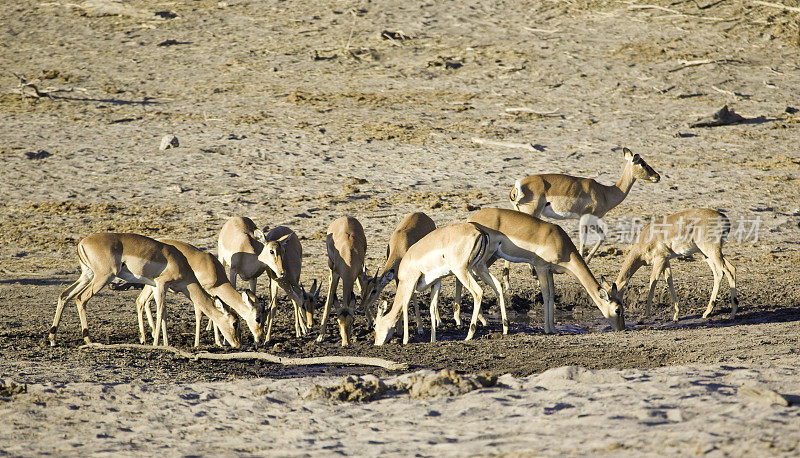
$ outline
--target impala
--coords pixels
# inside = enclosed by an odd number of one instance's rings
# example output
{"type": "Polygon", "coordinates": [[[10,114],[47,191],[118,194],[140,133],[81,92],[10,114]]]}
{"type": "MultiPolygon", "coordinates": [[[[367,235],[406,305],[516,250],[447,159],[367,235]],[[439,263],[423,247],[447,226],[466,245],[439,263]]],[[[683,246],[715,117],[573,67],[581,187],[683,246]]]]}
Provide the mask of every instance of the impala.
{"type": "Polygon", "coordinates": [[[165,293],[168,288],[185,294],[194,304],[197,322],[204,313],[218,326],[227,340],[236,348],[240,346],[236,328],[236,319],[224,302],[214,299],[202,288],[186,259],[177,248],[137,234],[119,233],[96,233],[81,240],[78,245],[78,254],[82,272],[79,278],[59,295],[54,321],[48,335],[51,346],[55,346],[55,335],[65,303],[75,297],[84,341],[90,344],[85,307],[87,301],[115,278],[134,283],[142,283],[154,287],[154,295],[157,308],[153,341],[154,346],[158,345],[161,326],[165,317],[164,302],[165,293]]]}
{"type": "MultiPolygon", "coordinates": [[[[353,287],[357,281],[363,294],[366,289],[367,278],[364,266],[367,244],[363,228],[356,218],[348,216],[343,216],[333,221],[328,228],[326,238],[326,247],[329,271],[329,286],[320,325],[320,333],[316,342],[324,341],[330,308],[335,300],[336,292],[340,278],[342,282],[343,301],[337,316],[337,320],[342,341],[342,346],[348,346],[352,335],[352,328],[355,307],[351,305],[351,301],[355,301],[353,294],[353,287]]],[[[371,311],[366,308],[365,313],[367,318],[368,326],[372,327],[373,317],[371,311]]]]}
{"type": "Polygon", "coordinates": [[[652,300],[658,278],[663,274],[669,288],[674,307],[673,321],[678,321],[679,306],[674,287],[672,274],[669,260],[678,256],[688,257],[698,252],[702,253],[711,269],[714,277],[713,287],[708,305],[702,316],[706,318],[712,313],[722,278],[727,277],[730,289],[732,306],[730,319],[734,319],[738,306],[736,283],[736,268],[723,256],[722,245],[730,230],[730,221],[725,215],[715,210],[704,208],[697,208],[683,211],[664,217],[661,221],[655,220],[643,228],[636,243],[632,245],[615,282],[621,300],[630,279],[639,268],[645,265],[652,265],[646,309],[646,315],[650,315],[652,300]]]}
{"type": "MultiPolygon", "coordinates": [[[[423,212],[414,212],[405,216],[398,225],[390,237],[386,253],[386,260],[382,268],[376,271],[375,276],[368,279],[365,290],[362,294],[365,308],[371,309],[376,302],[387,285],[393,280],[397,283],[397,271],[402,258],[410,247],[426,235],[436,229],[434,221],[423,212]]],[[[415,309],[415,316],[417,324],[417,333],[421,335],[424,331],[421,323],[419,305],[415,309]]]]}
{"type": "MultiPolygon", "coordinates": [[[[238,293],[228,279],[224,268],[216,257],[187,243],[169,239],[158,239],[158,241],[175,247],[183,254],[199,283],[209,295],[216,297],[229,306],[246,322],[253,336],[256,348],[262,340],[265,317],[264,307],[260,305],[253,293],[249,291],[238,293]]],[[[138,319],[141,343],[145,343],[145,335],[142,316],[145,311],[150,328],[154,330],[154,324],[149,306],[149,302],[153,299],[155,290],[153,286],[145,286],[136,301],[137,305],[138,319]]],[[[200,326],[199,320],[196,324],[195,346],[199,346],[200,326]]],[[[220,342],[218,330],[215,326],[215,341],[219,346],[220,342]]],[[[166,340],[166,326],[162,326],[165,342],[166,340]]]]}
{"type": "MultiPolygon", "coordinates": [[[[546,333],[555,333],[554,308],[554,293],[553,272],[559,273],[568,272],[577,279],[614,330],[624,330],[625,326],[622,307],[615,297],[617,292],[616,287],[605,282],[601,285],[597,281],[584,260],[565,231],[559,226],[517,211],[493,208],[484,208],[472,215],[469,221],[489,231],[496,231],[496,245],[493,257],[489,260],[489,264],[501,258],[511,262],[530,264],[535,271],[541,285],[544,308],[544,329],[546,333]]],[[[456,298],[461,295],[457,284],[456,298]]]]}
{"type": "MultiPolygon", "coordinates": [[[[265,235],[249,217],[232,217],[224,224],[218,239],[218,256],[223,265],[229,266],[229,281],[235,288],[237,275],[249,282],[249,289],[255,294],[258,276],[267,271],[270,281],[271,300],[270,309],[270,317],[274,317],[277,285],[284,290],[292,302],[295,313],[295,329],[297,337],[307,333],[313,319],[313,296],[306,294],[299,285],[302,257],[302,248],[296,234],[288,228],[283,226],[276,227],[265,235]]],[[[267,342],[271,339],[272,318],[267,326],[267,342]]]]}
{"type": "MultiPolygon", "coordinates": [[[[632,153],[628,148],[623,148],[624,156],[626,162],[621,176],[615,184],[610,186],[601,184],[593,179],[576,177],[562,174],[547,174],[531,175],[516,182],[509,195],[510,200],[515,209],[539,218],[543,216],[554,219],[579,219],[579,253],[582,257],[590,223],[602,217],[626,198],[637,178],[654,183],[660,181],[660,175],[656,172],[637,154],[632,153]]],[[[600,225],[593,225],[599,238],[586,257],[586,262],[590,262],[606,235],[600,225]]],[[[507,271],[503,272],[508,287],[507,271]]]]}
{"type": "Polygon", "coordinates": [[[313,324],[313,315],[315,304],[318,300],[319,290],[314,291],[315,281],[310,295],[299,285],[302,263],[302,247],[298,237],[292,230],[284,226],[278,226],[269,231],[263,238],[264,248],[262,252],[269,258],[268,265],[276,265],[275,270],[271,267],[267,271],[270,281],[271,302],[270,304],[266,338],[267,343],[271,340],[271,332],[275,315],[277,292],[278,285],[285,292],[292,302],[294,310],[296,336],[300,337],[308,332],[313,324]]]}
{"type": "Polygon", "coordinates": [[[387,311],[385,301],[379,310],[375,326],[375,345],[382,345],[390,339],[402,310],[404,321],[403,344],[409,343],[408,305],[415,292],[420,292],[432,287],[430,311],[431,319],[431,342],[436,342],[436,329],[438,318],[438,297],[443,277],[452,274],[466,287],[473,297],[474,307],[470,326],[465,340],[471,340],[475,332],[481,304],[483,291],[475,278],[480,278],[490,285],[499,298],[503,325],[503,332],[507,334],[507,324],[505,304],[500,283],[488,270],[487,263],[494,255],[493,247],[496,243],[491,235],[473,223],[459,223],[439,228],[429,233],[410,247],[403,257],[398,268],[397,277],[399,281],[392,309],[387,311]]]}

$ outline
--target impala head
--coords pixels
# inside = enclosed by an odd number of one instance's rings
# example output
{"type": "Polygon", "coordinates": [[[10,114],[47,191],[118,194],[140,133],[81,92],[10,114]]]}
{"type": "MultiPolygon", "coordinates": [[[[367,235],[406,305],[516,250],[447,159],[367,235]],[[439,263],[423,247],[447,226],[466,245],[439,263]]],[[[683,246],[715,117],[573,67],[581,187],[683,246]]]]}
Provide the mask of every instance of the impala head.
{"type": "Polygon", "coordinates": [[[222,313],[222,317],[217,324],[225,339],[230,343],[232,347],[237,348],[241,346],[241,341],[240,337],[241,333],[237,317],[232,309],[219,298],[214,298],[214,306],[222,313]]]}
{"type": "Polygon", "coordinates": [[[259,261],[267,265],[274,274],[276,278],[281,279],[285,278],[286,274],[283,261],[286,240],[289,236],[289,234],[277,240],[267,241],[263,233],[256,229],[254,233],[255,238],[264,245],[264,247],[258,257],[259,261]]]}
{"type": "Polygon", "coordinates": [[[377,310],[375,325],[375,339],[374,344],[378,346],[385,344],[392,338],[395,328],[394,323],[389,322],[392,320],[387,316],[388,304],[386,301],[382,301],[377,310]]]}
{"type": "Polygon", "coordinates": [[[383,290],[394,277],[394,272],[391,270],[382,274],[377,271],[373,277],[366,275],[365,287],[362,289],[361,296],[362,303],[365,310],[372,307],[378,300],[383,290]]]}
{"type": "Polygon", "coordinates": [[[607,281],[603,280],[598,290],[598,294],[603,307],[601,309],[604,316],[609,322],[615,331],[625,330],[624,315],[623,307],[620,300],[616,285],[610,285],[607,281]]]}
{"type": "Polygon", "coordinates": [[[634,154],[629,148],[623,148],[623,150],[626,161],[630,162],[633,167],[633,172],[634,178],[655,183],[660,182],[660,175],[644,161],[639,154],[634,154]]]}
{"type": "Polygon", "coordinates": [[[315,278],[308,293],[301,284],[300,286],[302,297],[302,307],[306,320],[306,325],[309,327],[313,325],[313,314],[317,304],[320,302],[320,294],[322,283],[317,286],[317,281],[315,278]]]}
{"type": "Polygon", "coordinates": [[[249,316],[245,317],[245,320],[253,336],[255,345],[257,348],[262,341],[264,334],[264,324],[266,321],[266,311],[263,305],[257,299],[254,293],[248,290],[246,290],[241,293],[243,303],[248,306],[249,311],[249,316]]]}

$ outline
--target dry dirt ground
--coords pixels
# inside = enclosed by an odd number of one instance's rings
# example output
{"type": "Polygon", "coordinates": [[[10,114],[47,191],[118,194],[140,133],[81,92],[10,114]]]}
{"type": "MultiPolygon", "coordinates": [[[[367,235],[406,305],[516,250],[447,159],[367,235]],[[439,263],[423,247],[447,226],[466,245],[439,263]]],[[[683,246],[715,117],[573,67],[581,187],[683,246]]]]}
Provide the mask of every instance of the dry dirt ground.
{"type": "MultiPolygon", "coordinates": [[[[372,368],[328,367],[295,368],[248,362],[197,363],[154,352],[82,350],[75,307],[66,308],[56,349],[45,343],[58,293],[79,275],[75,246],[80,238],[96,231],[126,231],[181,239],[214,251],[222,222],[234,215],[249,216],[260,225],[287,225],[299,234],[304,248],[303,284],[327,279],[324,237],[329,222],[344,214],[358,217],[367,232],[369,271],[381,264],[390,232],[405,213],[422,209],[440,225],[465,220],[474,209],[485,206],[509,207],[507,195],[514,180],[532,173],[562,172],[616,182],[624,162],[616,147],[629,146],[663,176],[660,184],[636,183],[629,197],[605,219],[614,232],[591,267],[595,274],[614,278],[623,258],[626,229],[631,218],[647,218],[701,205],[724,210],[739,231],[723,249],[738,270],[740,316],[729,321],[728,288],[723,284],[715,316],[701,320],[711,288],[712,273],[702,261],[673,263],[682,311],[679,323],[672,323],[664,283],[660,284],[654,316],[643,318],[642,299],[649,273],[645,267],[635,278],[625,308],[629,331],[613,334],[575,279],[557,278],[557,335],[543,335],[536,284],[522,267],[512,269],[512,327],[508,336],[500,335],[496,299],[487,292],[489,324],[472,342],[461,342],[466,332],[447,320],[435,345],[422,336],[404,348],[397,340],[381,348],[373,347],[362,316],[355,322],[359,340],[350,348],[291,336],[289,303],[282,297],[278,327],[268,351],[285,356],[350,355],[379,356],[426,368],[527,376],[558,366],[646,369],[667,366],[797,364],[800,311],[796,267],[800,261],[800,156],[798,152],[800,65],[799,13],[749,1],[668,2],[556,1],[525,2],[273,1],[69,2],[0,2],[0,302],[0,375],[28,383],[203,383],[251,378],[356,373],[387,374],[372,368]],[[690,123],[727,105],[747,119],[733,126],[691,128],[690,123]],[[180,147],[161,151],[158,144],[167,133],[179,137],[180,147]]],[[[89,332],[98,343],[131,343],[137,340],[133,292],[103,291],[88,304],[89,332]]],[[[169,294],[173,343],[188,349],[192,342],[193,316],[187,299],[169,294]]],[[[449,316],[453,285],[445,281],[444,314],[449,316]]],[[[575,236],[577,221],[563,224],[575,236]]],[[[785,6],[800,7],[798,0],[783,0],[785,6]]],[[[262,280],[258,295],[268,295],[262,280]]]]}

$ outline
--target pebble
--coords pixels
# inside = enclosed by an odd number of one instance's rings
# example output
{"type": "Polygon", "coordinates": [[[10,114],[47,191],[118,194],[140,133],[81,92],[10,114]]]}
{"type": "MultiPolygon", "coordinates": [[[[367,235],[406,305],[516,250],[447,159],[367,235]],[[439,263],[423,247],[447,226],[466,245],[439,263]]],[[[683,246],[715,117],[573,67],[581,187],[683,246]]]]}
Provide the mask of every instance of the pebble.
{"type": "Polygon", "coordinates": [[[159,149],[164,150],[171,148],[177,148],[179,145],[179,141],[176,136],[172,135],[167,135],[162,138],[159,149]]]}

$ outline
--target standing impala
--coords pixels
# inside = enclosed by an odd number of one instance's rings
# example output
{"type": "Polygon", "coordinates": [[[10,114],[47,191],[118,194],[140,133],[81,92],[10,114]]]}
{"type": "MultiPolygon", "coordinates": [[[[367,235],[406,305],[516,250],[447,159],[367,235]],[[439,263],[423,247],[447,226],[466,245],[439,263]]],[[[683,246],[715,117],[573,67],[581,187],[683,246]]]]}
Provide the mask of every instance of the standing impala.
{"type": "Polygon", "coordinates": [[[299,285],[302,263],[302,247],[298,237],[292,230],[284,226],[278,226],[269,231],[264,238],[264,248],[262,252],[269,258],[269,265],[276,265],[276,270],[271,267],[267,270],[270,282],[271,301],[270,305],[266,339],[268,343],[271,339],[271,332],[275,314],[278,285],[289,296],[294,309],[296,337],[300,337],[308,332],[313,324],[313,313],[319,290],[315,293],[312,286],[311,294],[306,293],[304,289],[299,285]]]}
{"type": "Polygon", "coordinates": [[[253,221],[246,217],[233,217],[224,223],[218,239],[218,257],[222,264],[229,267],[229,280],[235,289],[237,276],[249,282],[249,289],[255,294],[258,275],[262,275],[268,268],[268,260],[263,250],[265,237],[262,231],[258,229],[253,221]]]}
{"type": "MultiPolygon", "coordinates": [[[[316,342],[323,342],[325,335],[330,308],[335,299],[336,292],[340,278],[342,281],[343,301],[337,316],[343,346],[349,346],[355,307],[351,307],[351,300],[354,301],[353,294],[353,286],[357,281],[362,292],[366,291],[366,284],[367,280],[364,267],[367,245],[366,238],[361,224],[355,217],[343,216],[333,221],[329,227],[326,236],[326,247],[329,271],[329,286],[320,326],[320,334],[316,342]]],[[[371,311],[366,308],[365,313],[367,318],[368,326],[372,327],[373,317],[371,311]]]]}
{"type": "Polygon", "coordinates": [[[702,316],[706,318],[712,313],[722,278],[726,275],[730,288],[732,305],[730,318],[734,320],[738,305],[736,282],[736,270],[730,262],[723,257],[722,246],[730,230],[730,221],[725,215],[715,210],[704,208],[697,208],[679,212],[654,221],[644,227],[636,243],[631,246],[630,251],[615,282],[621,300],[630,279],[639,268],[645,265],[652,265],[646,309],[646,315],[650,315],[652,300],[658,278],[663,274],[669,288],[674,306],[673,322],[678,320],[679,306],[674,287],[669,260],[678,256],[687,257],[698,252],[702,253],[711,269],[714,277],[714,284],[708,305],[702,316]]]}
{"type": "Polygon", "coordinates": [[[403,345],[409,343],[408,305],[414,294],[432,288],[430,311],[431,319],[431,343],[436,341],[438,297],[443,277],[452,274],[466,287],[473,297],[474,303],[473,313],[468,333],[465,340],[471,340],[475,332],[481,304],[483,291],[477,282],[477,278],[483,279],[495,292],[499,299],[504,333],[508,330],[505,305],[501,284],[488,270],[487,263],[494,255],[494,248],[498,242],[489,233],[473,223],[458,223],[439,228],[429,233],[410,247],[403,257],[398,269],[398,287],[391,310],[385,311],[385,305],[380,307],[375,326],[375,345],[384,345],[392,336],[394,327],[402,310],[404,321],[403,345]]]}
{"type": "MultiPolygon", "coordinates": [[[[297,337],[307,332],[313,320],[313,296],[306,294],[299,285],[302,257],[302,248],[296,234],[287,227],[279,226],[268,232],[266,236],[259,230],[251,219],[246,217],[232,217],[224,224],[219,236],[218,245],[219,258],[223,264],[229,266],[229,280],[235,288],[237,275],[249,282],[250,290],[255,294],[257,278],[266,271],[270,279],[270,288],[272,295],[270,307],[270,316],[274,317],[277,287],[281,287],[292,301],[295,313],[295,328],[297,337]]],[[[271,339],[272,318],[268,320],[266,341],[271,339]]]]}
{"type": "MultiPolygon", "coordinates": [[[[601,218],[625,199],[637,178],[657,184],[661,177],[638,154],[634,154],[627,148],[623,148],[624,156],[626,163],[621,176],[616,184],[610,186],[601,184],[593,179],[576,177],[562,174],[547,174],[531,175],[516,182],[509,195],[510,200],[515,209],[539,218],[544,217],[556,219],[579,219],[579,253],[582,257],[589,225],[592,221],[601,218]]],[[[596,252],[605,237],[603,230],[599,225],[595,227],[600,238],[586,257],[587,264],[596,252]]],[[[508,288],[507,269],[503,274],[508,288]]]]}
{"type": "MultiPolygon", "coordinates": [[[[513,262],[530,264],[536,272],[541,286],[544,306],[544,329],[546,333],[555,333],[554,308],[554,293],[553,272],[567,272],[573,275],[582,285],[614,330],[624,330],[625,326],[622,307],[615,297],[617,292],[616,287],[605,283],[599,284],[569,237],[561,227],[517,211],[493,208],[484,208],[472,215],[469,220],[488,230],[497,232],[497,245],[494,256],[490,263],[500,258],[513,262]]],[[[456,298],[460,297],[460,290],[457,284],[456,298]]]]}
{"type": "Polygon", "coordinates": [[[141,283],[155,287],[154,294],[157,307],[153,345],[158,345],[160,331],[164,318],[164,298],[167,288],[183,293],[194,303],[197,322],[204,313],[218,326],[227,340],[236,348],[240,346],[236,328],[236,319],[226,304],[209,296],[199,283],[186,259],[177,248],[137,234],[119,233],[96,233],[81,240],[78,245],[78,253],[82,272],[79,278],[60,294],[52,327],[49,332],[50,345],[55,346],[55,336],[65,302],[75,297],[84,341],[90,344],[85,307],[87,301],[115,278],[134,283],[141,283]]]}
{"type": "MultiPolygon", "coordinates": [[[[260,343],[263,336],[263,327],[265,320],[265,311],[252,292],[248,291],[240,293],[235,290],[228,279],[223,266],[216,257],[187,243],[169,239],[158,239],[158,241],[175,247],[183,254],[201,286],[213,297],[217,297],[232,308],[247,324],[253,336],[256,348],[260,343]]],[[[153,299],[155,290],[153,286],[145,286],[136,301],[137,305],[138,319],[141,343],[145,342],[145,335],[142,316],[145,311],[151,329],[155,328],[148,302],[153,299]]],[[[195,346],[199,346],[200,326],[199,320],[196,324],[195,346]]],[[[219,346],[220,342],[218,328],[215,327],[215,341],[219,346]]],[[[165,342],[166,340],[166,326],[162,326],[165,342]]]]}

